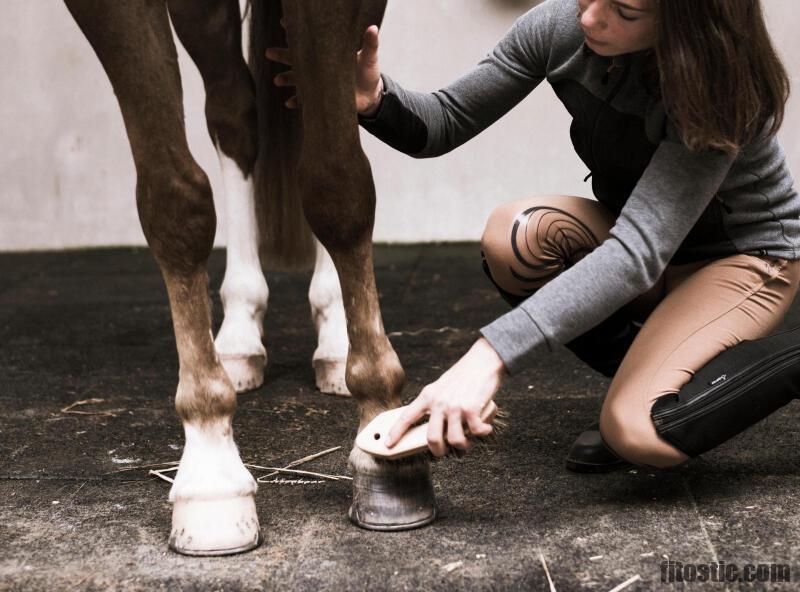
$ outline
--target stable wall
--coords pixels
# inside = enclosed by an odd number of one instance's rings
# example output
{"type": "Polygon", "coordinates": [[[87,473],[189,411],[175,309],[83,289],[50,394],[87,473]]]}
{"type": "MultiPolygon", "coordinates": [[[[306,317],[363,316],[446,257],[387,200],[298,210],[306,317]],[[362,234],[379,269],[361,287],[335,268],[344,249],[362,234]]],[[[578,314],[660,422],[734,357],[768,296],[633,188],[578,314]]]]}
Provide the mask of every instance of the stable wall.
{"type": "MultiPolygon", "coordinates": [[[[0,54],[6,57],[0,65],[0,135],[3,139],[0,166],[0,250],[54,249],[108,245],[145,245],[134,202],[135,172],[116,97],[95,55],[60,0],[3,0],[0,11],[4,25],[0,31],[0,54]]],[[[454,152],[436,159],[415,160],[391,149],[362,130],[363,145],[372,163],[378,194],[375,241],[402,242],[478,240],[489,211],[503,201],[544,193],[566,193],[591,197],[590,182],[581,182],[589,171],[574,153],[569,138],[569,116],[545,81],[529,97],[496,124],[454,152]]],[[[381,36],[381,68],[408,89],[433,90],[445,85],[479,61],[504,33],[516,17],[535,4],[534,0],[391,0],[381,36]]],[[[187,135],[193,155],[209,175],[216,197],[222,195],[221,177],[215,152],[207,134],[203,113],[204,98],[200,76],[182,48],[178,47],[184,82],[187,135]]],[[[770,31],[795,85],[800,90],[800,18],[794,0],[763,0],[770,31]]],[[[800,92],[796,90],[789,102],[786,120],[779,136],[794,175],[800,175],[800,92]]],[[[218,224],[216,246],[225,245],[225,224],[218,224]]],[[[220,223],[224,220],[224,200],[216,200],[220,223]]]]}

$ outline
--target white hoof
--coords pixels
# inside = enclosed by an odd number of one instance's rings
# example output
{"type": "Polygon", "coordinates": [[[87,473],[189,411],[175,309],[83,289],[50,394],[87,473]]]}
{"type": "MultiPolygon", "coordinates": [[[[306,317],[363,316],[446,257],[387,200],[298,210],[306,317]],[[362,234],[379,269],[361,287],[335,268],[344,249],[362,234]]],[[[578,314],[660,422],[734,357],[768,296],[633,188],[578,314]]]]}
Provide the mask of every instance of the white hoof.
{"type": "Polygon", "coordinates": [[[265,370],[267,361],[265,356],[260,355],[226,356],[220,355],[220,361],[237,393],[241,393],[259,388],[263,383],[265,370]]]}
{"type": "Polygon", "coordinates": [[[317,388],[324,394],[329,394],[348,397],[351,396],[345,382],[346,359],[317,359],[313,361],[313,365],[315,372],[317,388]]]}
{"type": "Polygon", "coordinates": [[[260,541],[259,524],[253,495],[249,495],[217,500],[196,500],[184,499],[176,500],[173,505],[172,528],[168,547],[180,554],[196,556],[212,556],[234,554],[248,551],[257,547],[260,541]]]}

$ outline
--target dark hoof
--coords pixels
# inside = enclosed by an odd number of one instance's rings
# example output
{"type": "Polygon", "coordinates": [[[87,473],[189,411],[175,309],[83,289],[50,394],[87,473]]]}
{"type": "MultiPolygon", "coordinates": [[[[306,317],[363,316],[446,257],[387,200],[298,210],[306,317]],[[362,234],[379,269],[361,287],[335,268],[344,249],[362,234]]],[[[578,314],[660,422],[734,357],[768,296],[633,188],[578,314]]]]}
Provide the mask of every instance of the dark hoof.
{"type": "Polygon", "coordinates": [[[386,463],[387,469],[376,474],[353,471],[353,501],[347,514],[353,523],[365,529],[381,531],[399,531],[417,528],[431,523],[436,516],[435,498],[430,475],[430,466],[428,462],[401,463],[386,463]]]}

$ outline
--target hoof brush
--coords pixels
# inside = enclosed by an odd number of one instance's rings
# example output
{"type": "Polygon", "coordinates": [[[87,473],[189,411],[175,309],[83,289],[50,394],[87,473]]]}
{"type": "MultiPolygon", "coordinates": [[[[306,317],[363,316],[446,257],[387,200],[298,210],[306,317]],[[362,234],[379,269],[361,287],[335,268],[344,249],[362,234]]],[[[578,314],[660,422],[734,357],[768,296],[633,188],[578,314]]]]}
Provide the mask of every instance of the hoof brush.
{"type": "MultiPolygon", "coordinates": [[[[394,446],[390,448],[385,445],[391,428],[399,418],[406,407],[399,407],[379,414],[359,433],[355,441],[356,446],[362,450],[378,458],[393,460],[425,452],[428,448],[427,437],[427,423],[414,426],[409,429],[394,446]]],[[[492,423],[499,409],[493,401],[489,401],[481,412],[481,420],[486,423],[492,423]]],[[[465,428],[465,434],[470,434],[465,428]]]]}

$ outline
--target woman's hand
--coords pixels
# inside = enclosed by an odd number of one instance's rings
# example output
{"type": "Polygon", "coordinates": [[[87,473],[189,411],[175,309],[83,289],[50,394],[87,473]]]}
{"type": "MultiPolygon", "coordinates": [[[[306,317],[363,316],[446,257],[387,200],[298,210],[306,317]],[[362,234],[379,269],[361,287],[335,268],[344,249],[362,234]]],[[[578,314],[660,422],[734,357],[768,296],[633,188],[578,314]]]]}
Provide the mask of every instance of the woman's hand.
{"type": "MultiPolygon", "coordinates": [[[[383,87],[378,61],[379,31],[377,25],[372,25],[364,32],[361,49],[357,53],[356,82],[356,107],[359,114],[370,116],[377,112],[382,95],[383,87]]],[[[287,48],[267,48],[266,57],[271,60],[287,65],[292,65],[290,53],[287,48]]],[[[273,80],[277,86],[296,86],[293,70],[289,70],[276,76],[273,80]]],[[[299,106],[297,96],[295,95],[285,102],[288,108],[295,108],[299,106]]]]}
{"type": "Polygon", "coordinates": [[[386,444],[391,448],[418,419],[429,413],[427,437],[429,447],[434,456],[443,456],[447,451],[447,445],[466,451],[470,445],[464,433],[463,425],[465,421],[470,432],[477,436],[485,436],[492,432],[492,426],[480,419],[481,412],[500,387],[505,369],[502,360],[486,339],[480,338],[465,355],[436,381],[426,386],[391,428],[386,444]],[[445,439],[445,421],[447,425],[445,439]]]}

